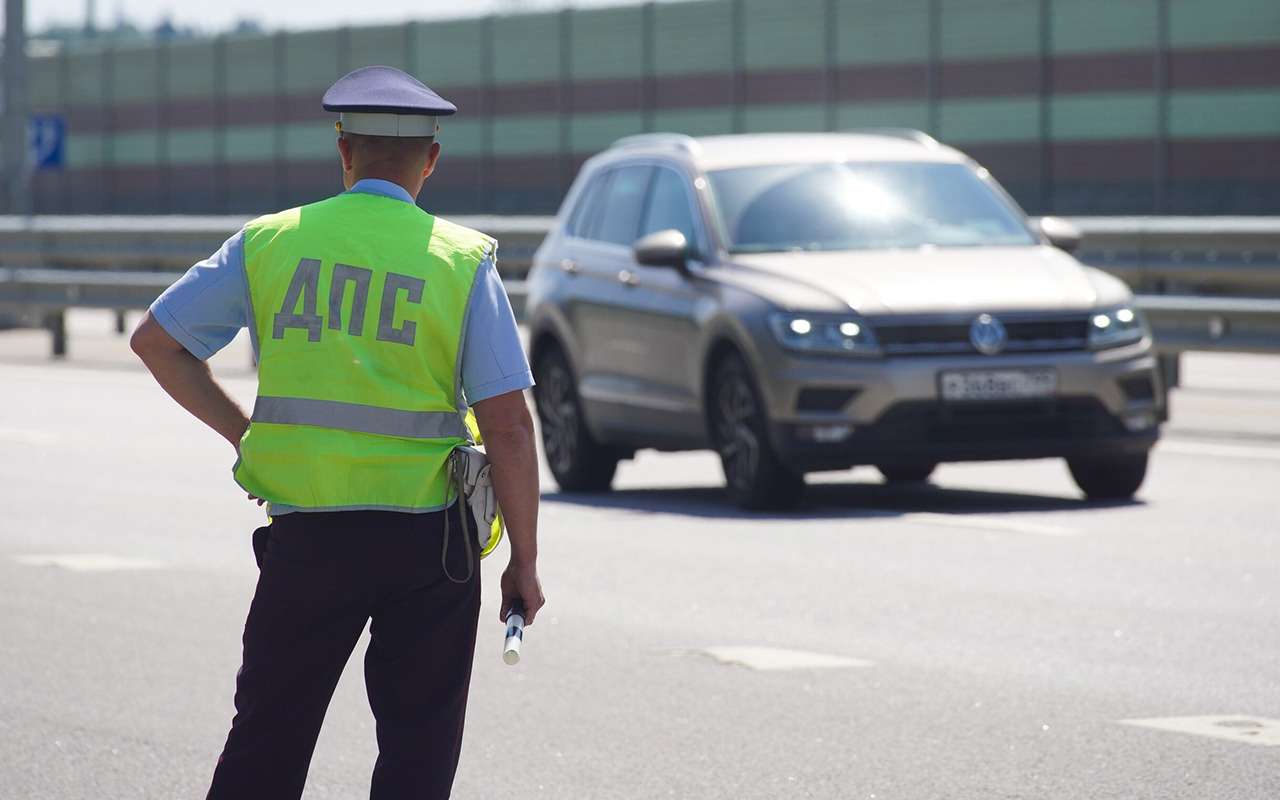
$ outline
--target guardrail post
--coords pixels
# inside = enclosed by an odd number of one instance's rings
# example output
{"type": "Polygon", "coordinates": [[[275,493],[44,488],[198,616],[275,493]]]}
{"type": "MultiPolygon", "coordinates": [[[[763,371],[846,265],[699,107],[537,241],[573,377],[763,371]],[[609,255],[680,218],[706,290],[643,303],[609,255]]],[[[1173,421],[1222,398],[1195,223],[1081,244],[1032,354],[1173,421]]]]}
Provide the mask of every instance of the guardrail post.
{"type": "Polygon", "coordinates": [[[115,312],[115,330],[117,334],[124,334],[126,331],[126,310],[122,309],[117,309],[115,312]]]}
{"type": "Polygon", "coordinates": [[[45,314],[44,325],[50,332],[52,339],[52,356],[56,358],[65,357],[67,350],[67,335],[64,308],[45,314]]]}
{"type": "Polygon", "coordinates": [[[1176,352],[1159,353],[1158,362],[1162,379],[1166,390],[1177,388],[1180,384],[1180,353],[1176,352]]]}

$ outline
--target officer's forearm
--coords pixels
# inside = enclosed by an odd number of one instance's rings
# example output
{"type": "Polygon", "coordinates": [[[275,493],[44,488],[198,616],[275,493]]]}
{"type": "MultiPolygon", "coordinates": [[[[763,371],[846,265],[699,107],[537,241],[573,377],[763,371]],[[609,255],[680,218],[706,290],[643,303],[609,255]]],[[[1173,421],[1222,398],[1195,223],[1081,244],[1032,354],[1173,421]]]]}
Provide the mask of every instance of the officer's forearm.
{"type": "Polygon", "coordinates": [[[513,562],[533,564],[537,556],[537,518],[539,498],[539,477],[533,423],[522,393],[513,392],[477,404],[475,409],[491,468],[491,474],[499,506],[503,515],[511,545],[513,562]]]}
{"type": "Polygon", "coordinates": [[[248,418],[236,402],[216,383],[207,364],[192,355],[164,331],[148,313],[132,337],[131,346],[163,389],[183,408],[214,430],[234,446],[238,446],[239,440],[248,425],[248,418]]]}

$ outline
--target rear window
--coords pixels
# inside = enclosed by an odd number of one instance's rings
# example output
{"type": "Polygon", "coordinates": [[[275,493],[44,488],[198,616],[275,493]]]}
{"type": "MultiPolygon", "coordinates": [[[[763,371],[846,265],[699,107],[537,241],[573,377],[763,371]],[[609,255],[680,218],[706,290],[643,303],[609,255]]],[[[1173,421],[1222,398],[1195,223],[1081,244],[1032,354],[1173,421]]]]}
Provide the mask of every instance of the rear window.
{"type": "Polygon", "coordinates": [[[584,198],[584,204],[596,208],[584,212],[584,228],[576,235],[596,240],[630,246],[638,237],[641,218],[652,168],[648,166],[626,166],[612,170],[607,174],[600,190],[584,198]]]}
{"type": "Polygon", "coordinates": [[[594,176],[580,194],[566,226],[566,231],[569,235],[582,238],[591,238],[592,227],[599,215],[595,212],[599,210],[602,188],[607,182],[608,173],[601,173],[594,176]]]}

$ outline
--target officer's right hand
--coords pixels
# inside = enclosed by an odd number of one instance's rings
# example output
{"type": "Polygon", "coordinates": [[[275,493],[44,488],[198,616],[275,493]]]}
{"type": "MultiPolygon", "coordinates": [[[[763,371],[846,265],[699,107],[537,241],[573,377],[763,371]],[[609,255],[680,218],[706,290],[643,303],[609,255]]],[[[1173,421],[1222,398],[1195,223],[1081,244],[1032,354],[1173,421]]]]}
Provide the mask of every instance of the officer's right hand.
{"type": "Polygon", "coordinates": [[[502,600],[499,618],[504,623],[516,601],[522,602],[524,608],[525,625],[532,624],[538,611],[545,603],[535,563],[519,563],[513,560],[508,565],[501,577],[502,600]]]}

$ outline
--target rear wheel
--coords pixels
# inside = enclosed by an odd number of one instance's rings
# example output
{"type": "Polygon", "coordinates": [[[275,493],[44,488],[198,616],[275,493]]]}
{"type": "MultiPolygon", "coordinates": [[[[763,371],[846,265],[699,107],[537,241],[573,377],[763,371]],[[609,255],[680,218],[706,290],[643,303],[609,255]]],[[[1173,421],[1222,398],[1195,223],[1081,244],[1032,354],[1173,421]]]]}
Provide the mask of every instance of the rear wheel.
{"type": "Polygon", "coordinates": [[[709,420],[714,443],[721,460],[729,497],[739,507],[750,510],[788,510],[799,505],[804,489],[803,474],[795,472],[784,466],[770,444],[767,433],[767,419],[747,366],[739,356],[733,355],[722,359],[714,369],[709,396],[709,420]]]}
{"type": "Polygon", "coordinates": [[[1138,491],[1144,481],[1148,464],[1148,452],[1136,453],[1120,453],[1094,457],[1068,459],[1067,463],[1074,481],[1089,499],[1100,500],[1129,499],[1138,491]]]}
{"type": "Polygon", "coordinates": [[[888,483],[894,484],[903,483],[919,483],[927,481],[937,467],[937,463],[908,463],[906,464],[895,464],[877,465],[877,469],[888,483]]]}
{"type": "Polygon", "coordinates": [[[534,367],[535,377],[534,399],[540,423],[545,457],[559,487],[566,491],[596,492],[609,490],[620,456],[615,450],[595,441],[586,427],[573,374],[562,351],[552,347],[539,358],[534,367]]]}

